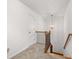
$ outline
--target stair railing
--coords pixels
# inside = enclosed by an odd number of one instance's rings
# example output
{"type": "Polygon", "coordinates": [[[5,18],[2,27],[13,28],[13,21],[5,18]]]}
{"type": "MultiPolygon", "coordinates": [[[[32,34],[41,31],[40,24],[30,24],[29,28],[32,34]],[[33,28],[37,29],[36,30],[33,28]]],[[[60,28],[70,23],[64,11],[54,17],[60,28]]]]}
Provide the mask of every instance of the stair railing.
{"type": "Polygon", "coordinates": [[[50,47],[50,53],[52,53],[53,48],[52,50],[53,47],[50,41],[50,35],[51,31],[47,32],[45,32],[45,51],[43,52],[47,53],[47,52],[50,47]]]}
{"type": "Polygon", "coordinates": [[[69,41],[70,41],[70,37],[72,36],[72,33],[69,33],[65,43],[64,48],[65,49],[69,41]]]}

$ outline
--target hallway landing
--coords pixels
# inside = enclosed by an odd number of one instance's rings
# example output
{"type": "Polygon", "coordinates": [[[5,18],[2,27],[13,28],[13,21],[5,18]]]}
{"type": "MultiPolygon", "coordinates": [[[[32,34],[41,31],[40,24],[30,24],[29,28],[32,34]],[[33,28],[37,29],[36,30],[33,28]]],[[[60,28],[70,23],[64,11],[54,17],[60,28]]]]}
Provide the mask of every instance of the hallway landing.
{"type": "Polygon", "coordinates": [[[48,53],[44,53],[44,45],[42,44],[35,44],[31,46],[31,47],[26,50],[25,50],[12,58],[13,59],[66,59],[64,57],[59,55],[48,53]]]}

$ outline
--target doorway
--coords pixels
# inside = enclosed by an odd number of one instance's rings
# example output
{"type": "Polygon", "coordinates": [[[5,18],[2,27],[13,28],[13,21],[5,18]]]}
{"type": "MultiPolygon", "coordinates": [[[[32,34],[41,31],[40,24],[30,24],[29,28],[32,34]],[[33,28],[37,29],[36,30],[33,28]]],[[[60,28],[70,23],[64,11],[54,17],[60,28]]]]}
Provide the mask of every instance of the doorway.
{"type": "Polygon", "coordinates": [[[44,44],[45,44],[45,32],[41,31],[38,31],[36,32],[37,36],[37,43],[44,44]]]}

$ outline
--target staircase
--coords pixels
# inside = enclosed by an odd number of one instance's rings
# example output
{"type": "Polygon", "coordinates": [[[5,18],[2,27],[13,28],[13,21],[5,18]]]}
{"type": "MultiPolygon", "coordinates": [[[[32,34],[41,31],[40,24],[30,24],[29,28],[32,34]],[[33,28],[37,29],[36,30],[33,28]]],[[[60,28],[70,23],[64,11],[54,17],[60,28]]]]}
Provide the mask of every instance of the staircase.
{"type": "MultiPolygon", "coordinates": [[[[47,32],[45,32],[45,41],[46,39],[45,44],[45,48],[44,52],[47,53],[48,53],[48,51],[50,48],[50,53],[49,54],[53,55],[52,54],[52,53],[55,54],[59,55],[64,56],[64,54],[56,52],[53,51],[53,46],[50,41],[50,37],[51,31],[47,32]]],[[[69,38],[73,35],[70,33],[69,33],[65,43],[64,48],[65,49],[67,45],[70,40],[69,38]]],[[[73,59],[70,57],[66,57],[66,59],[73,59]]]]}

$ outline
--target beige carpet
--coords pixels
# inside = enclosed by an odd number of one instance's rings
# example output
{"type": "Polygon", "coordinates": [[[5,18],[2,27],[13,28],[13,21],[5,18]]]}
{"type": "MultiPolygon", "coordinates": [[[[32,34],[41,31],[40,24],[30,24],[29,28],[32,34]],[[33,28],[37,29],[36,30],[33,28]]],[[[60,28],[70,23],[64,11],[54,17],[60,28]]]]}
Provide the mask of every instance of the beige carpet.
{"type": "Polygon", "coordinates": [[[42,44],[35,44],[26,50],[20,53],[11,59],[66,59],[62,56],[61,56],[54,54],[48,53],[44,53],[44,45],[42,44]]]}

